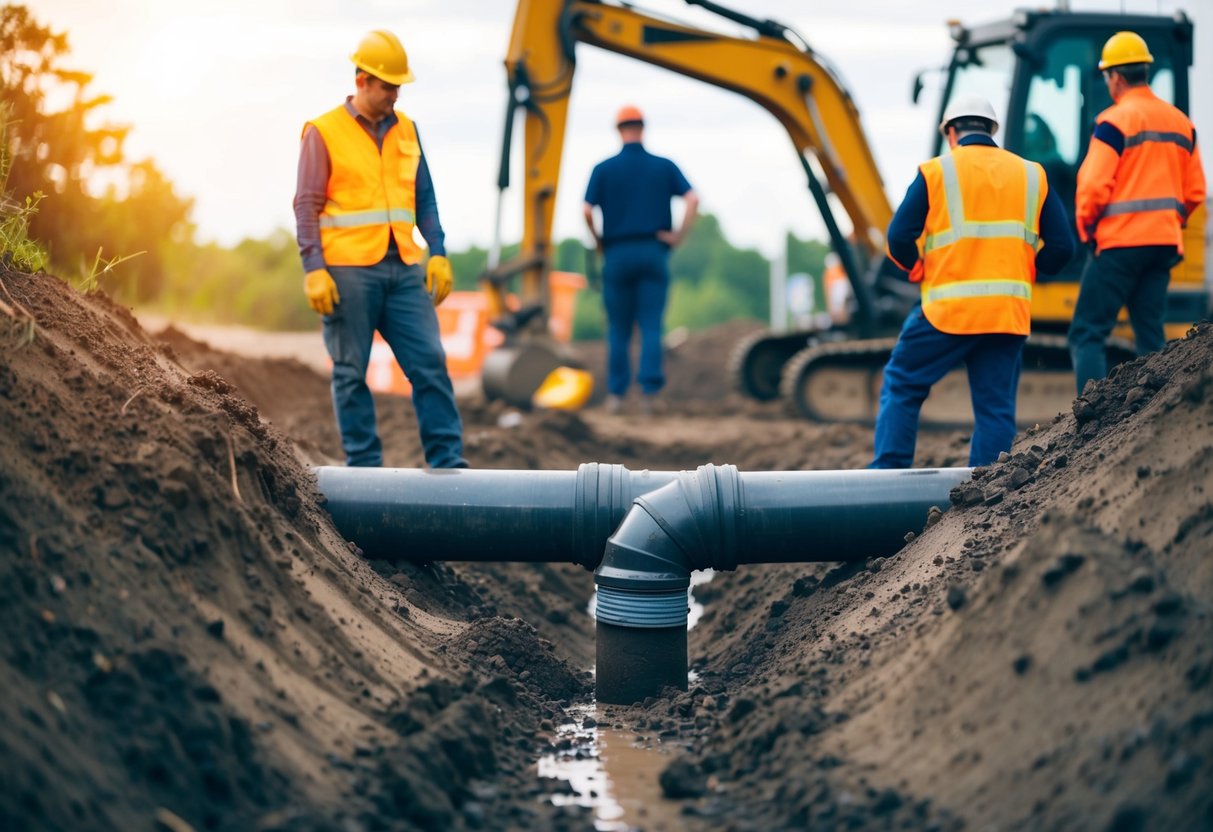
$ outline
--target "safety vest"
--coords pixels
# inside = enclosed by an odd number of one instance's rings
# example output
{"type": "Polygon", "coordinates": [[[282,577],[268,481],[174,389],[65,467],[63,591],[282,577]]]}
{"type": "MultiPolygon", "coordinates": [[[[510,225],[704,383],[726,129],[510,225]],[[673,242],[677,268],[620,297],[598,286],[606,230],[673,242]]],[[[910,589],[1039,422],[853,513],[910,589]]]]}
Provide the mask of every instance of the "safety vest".
{"type": "Polygon", "coordinates": [[[388,249],[389,233],[394,236],[401,260],[408,264],[419,263],[423,252],[414,240],[415,208],[415,184],[421,153],[414,124],[405,116],[397,111],[398,122],[385,133],[381,151],[375,141],[342,104],[308,123],[317,128],[327,148],[331,165],[326,194],[327,201],[319,217],[321,243],[326,264],[336,266],[368,266],[381,261],[388,249]]]}
{"type": "Polygon", "coordinates": [[[919,166],[927,187],[929,206],[923,232],[918,241],[922,262],[921,298],[923,314],[936,329],[951,334],[1003,333],[1025,335],[1030,333],[1030,311],[1041,208],[1049,190],[1042,166],[994,146],[968,145],[958,147],[919,166]]]}
{"type": "Polygon", "coordinates": [[[1190,206],[1184,204],[1192,196],[1193,179],[1201,180],[1201,192],[1193,204],[1203,201],[1203,174],[1200,170],[1193,125],[1181,111],[1156,96],[1147,86],[1129,88],[1117,103],[1097,116],[1096,124],[1107,122],[1118,129],[1125,139],[1120,156],[1104,142],[1093,140],[1077,176],[1076,213],[1081,235],[1088,238],[1092,224],[1098,249],[1159,245],[1173,245],[1183,253],[1183,228],[1190,206]]]}

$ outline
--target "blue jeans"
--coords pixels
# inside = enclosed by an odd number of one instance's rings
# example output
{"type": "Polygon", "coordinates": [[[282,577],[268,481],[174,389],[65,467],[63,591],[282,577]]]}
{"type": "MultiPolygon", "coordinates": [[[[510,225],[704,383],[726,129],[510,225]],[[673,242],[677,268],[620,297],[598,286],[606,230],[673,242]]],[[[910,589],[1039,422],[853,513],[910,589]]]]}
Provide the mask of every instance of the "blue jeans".
{"type": "Polygon", "coordinates": [[[612,244],[606,249],[603,273],[603,297],[607,318],[608,375],[607,382],[608,392],[617,396],[625,396],[631,381],[631,364],[630,345],[633,329],[638,326],[640,331],[640,356],[636,380],[645,394],[654,394],[664,387],[662,332],[664,314],[670,279],[668,264],[669,248],[657,240],[636,240],[612,244]]]}
{"type": "Polygon", "coordinates": [[[1088,379],[1103,379],[1107,375],[1106,339],[1114,327],[1121,308],[1127,307],[1135,338],[1137,354],[1144,355],[1161,349],[1165,344],[1164,326],[1167,290],[1171,269],[1179,260],[1175,246],[1143,246],[1139,247],[1106,249],[1089,261],[1081,278],[1080,289],[1068,335],[1068,343],[1075,372],[1077,391],[1080,396],[1088,379]]]}
{"type": "Polygon", "coordinates": [[[955,335],[939,331],[926,320],[919,306],[908,317],[884,372],[875,436],[875,458],[869,468],[910,468],[913,462],[920,409],[932,386],[960,364],[966,365],[975,422],[970,449],[969,466],[978,466],[993,463],[1001,452],[1010,450],[1016,433],[1015,407],[1025,336],[1005,334],[955,335]]]}
{"type": "Polygon", "coordinates": [[[438,322],[431,298],[425,287],[423,266],[404,264],[393,250],[381,262],[369,267],[328,267],[341,298],[332,315],[323,316],[324,343],[333,362],[332,391],[335,411],[348,466],[381,466],[382,448],[377,432],[374,400],[365,380],[375,330],[380,332],[412,385],[412,397],[427,463],[434,468],[467,467],[462,455],[462,428],[441,342],[438,322]]]}

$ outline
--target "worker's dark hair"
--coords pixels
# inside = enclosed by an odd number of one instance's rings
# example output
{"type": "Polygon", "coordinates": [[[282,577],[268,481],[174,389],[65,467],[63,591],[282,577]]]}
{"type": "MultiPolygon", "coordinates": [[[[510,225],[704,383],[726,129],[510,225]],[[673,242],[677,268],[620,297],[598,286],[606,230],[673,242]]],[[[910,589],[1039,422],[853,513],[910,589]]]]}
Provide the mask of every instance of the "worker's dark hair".
{"type": "Polygon", "coordinates": [[[1110,70],[1119,73],[1129,86],[1140,86],[1148,83],[1149,71],[1149,65],[1144,63],[1128,64],[1110,68],[1110,70]]]}
{"type": "Polygon", "coordinates": [[[387,87],[399,87],[399,85],[394,85],[375,75],[360,68],[356,68],[355,75],[355,79],[357,79],[359,75],[365,75],[370,80],[376,80],[387,87]]]}
{"type": "Polygon", "coordinates": [[[994,124],[991,120],[975,116],[966,116],[951,120],[947,126],[954,127],[958,133],[973,133],[978,132],[992,135],[994,131],[994,124]]]}
{"type": "Polygon", "coordinates": [[[644,127],[644,120],[630,120],[617,123],[617,128],[620,129],[636,127],[644,127]]]}

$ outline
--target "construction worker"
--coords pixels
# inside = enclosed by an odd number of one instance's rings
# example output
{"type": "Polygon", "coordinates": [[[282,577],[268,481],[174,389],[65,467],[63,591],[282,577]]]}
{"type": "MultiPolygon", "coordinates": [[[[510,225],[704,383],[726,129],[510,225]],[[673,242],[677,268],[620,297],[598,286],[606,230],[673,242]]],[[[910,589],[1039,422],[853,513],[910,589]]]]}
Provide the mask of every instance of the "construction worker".
{"type": "Polygon", "coordinates": [[[824,257],[823,286],[826,306],[832,325],[843,326],[850,322],[853,291],[848,277],[841,264],[841,260],[837,253],[830,251],[824,257]]]}
{"type": "Polygon", "coordinates": [[[383,335],[412,386],[412,396],[427,464],[435,468],[468,467],[463,457],[461,422],[447,368],[435,309],[451,291],[452,278],[432,182],[415,124],[395,108],[399,86],[414,81],[403,46],[393,33],[380,30],[367,33],[350,59],[355,65],[355,93],[334,109],[308,122],[303,129],[295,201],[298,241],[305,271],[305,291],[312,309],[323,316],[324,343],[333,362],[332,396],[348,466],[380,466],[383,461],[373,399],[365,379],[375,331],[383,335]],[[430,258],[423,266],[424,251],[414,239],[414,226],[429,245],[430,258]]]}
{"type": "Polygon", "coordinates": [[[1094,243],[1095,253],[1084,271],[1068,337],[1079,395],[1089,379],[1102,379],[1107,373],[1105,342],[1122,308],[1127,306],[1139,356],[1162,348],[1169,271],[1183,259],[1183,224],[1206,197],[1206,185],[1193,124],[1181,111],[1157,97],[1148,85],[1149,65],[1154,61],[1143,38],[1132,32],[1118,32],[1106,42],[1098,65],[1114,105],[1099,114],[1086,156],[1077,174],[1076,219],[1080,240],[1094,243]]]}
{"type": "Polygon", "coordinates": [[[670,279],[668,264],[669,252],[686,238],[697,216],[699,199],[673,161],[649,153],[643,146],[644,117],[639,109],[631,105],[620,108],[615,121],[622,143],[621,152],[594,167],[585,193],[584,218],[597,247],[604,255],[602,286],[608,326],[608,411],[619,412],[631,382],[630,344],[633,328],[640,327],[640,356],[636,379],[642,391],[642,409],[652,413],[655,398],[664,385],[662,327],[670,279]],[[684,198],[684,215],[678,231],[672,230],[671,198],[677,196],[684,198]],[[602,209],[602,232],[596,229],[594,207],[602,209]]]}
{"type": "Polygon", "coordinates": [[[1023,345],[1029,332],[1031,292],[1037,271],[1056,274],[1074,254],[1075,244],[1062,201],[1050,190],[1042,166],[997,147],[992,137],[999,125],[991,103],[979,96],[960,96],[947,106],[940,127],[951,152],[923,163],[886,233],[888,255],[921,286],[921,304],[910,313],[884,372],[872,468],[909,468],[913,461],[920,408],[934,383],[960,364],[966,365],[975,420],[969,459],[970,466],[987,465],[1011,447],[1016,431],[1015,408],[1023,345]]]}

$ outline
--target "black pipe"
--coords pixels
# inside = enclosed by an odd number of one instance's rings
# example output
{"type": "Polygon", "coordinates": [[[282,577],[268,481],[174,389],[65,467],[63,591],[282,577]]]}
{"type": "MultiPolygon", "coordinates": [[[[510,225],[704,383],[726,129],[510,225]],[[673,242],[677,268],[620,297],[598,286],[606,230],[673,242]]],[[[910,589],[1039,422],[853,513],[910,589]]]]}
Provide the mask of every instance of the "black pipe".
{"type": "Polygon", "coordinates": [[[597,688],[599,701],[625,705],[659,693],[666,685],[686,689],[688,589],[692,570],[737,568],[738,564],[860,560],[895,553],[904,543],[906,532],[920,532],[931,506],[948,507],[950,489],[970,478],[970,468],[741,473],[733,466],[706,465],[693,472],[632,472],[621,465],[583,464],[575,471],[528,471],[317,468],[318,485],[338,529],[370,557],[382,559],[544,562],[575,562],[595,571],[598,642],[597,688]]]}
{"type": "Polygon", "coordinates": [[[600,562],[606,539],[624,517],[635,497],[663,486],[678,476],[673,472],[630,471],[622,465],[588,463],[573,471],[547,471],[318,467],[313,470],[335,524],[346,539],[354,541],[369,558],[393,561],[576,562],[591,570],[600,562]]]}
{"type": "MultiPolygon", "coordinates": [[[[929,504],[947,505],[947,492],[941,481],[966,479],[968,469],[886,471],[738,472],[731,466],[705,468],[718,474],[632,471],[620,465],[588,463],[573,471],[317,467],[314,472],[337,528],[373,559],[427,561],[575,562],[593,570],[602,559],[604,545],[631,508],[633,500],[679,479],[692,478],[696,487],[717,494],[722,476],[734,491],[746,488],[745,521],[751,551],[740,553],[732,537],[718,536],[714,568],[734,568],[728,562],[794,562],[808,560],[847,560],[860,552],[896,546],[906,530],[920,525],[929,504]],[[801,540],[812,535],[815,550],[807,557],[801,540]]],[[[739,494],[718,494],[709,504],[723,512],[722,524],[734,523],[739,494]]]]}
{"type": "Polygon", "coordinates": [[[742,563],[852,561],[893,554],[904,545],[906,532],[920,532],[931,506],[948,507],[950,490],[970,477],[970,469],[756,473],[740,474],[735,467],[707,465],[679,477],[657,490],[639,497],[607,544],[603,559],[596,572],[598,637],[610,639],[612,651],[598,650],[597,685],[599,702],[628,705],[671,686],[686,690],[686,595],[692,570],[733,569],[742,563]],[[643,647],[656,635],[663,649],[646,653],[643,647]]]}

